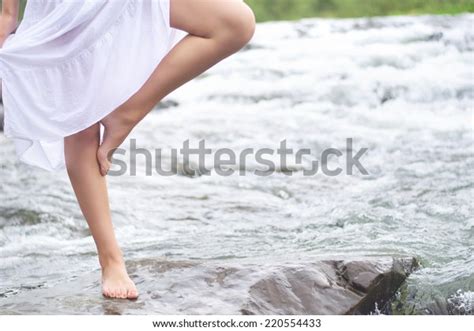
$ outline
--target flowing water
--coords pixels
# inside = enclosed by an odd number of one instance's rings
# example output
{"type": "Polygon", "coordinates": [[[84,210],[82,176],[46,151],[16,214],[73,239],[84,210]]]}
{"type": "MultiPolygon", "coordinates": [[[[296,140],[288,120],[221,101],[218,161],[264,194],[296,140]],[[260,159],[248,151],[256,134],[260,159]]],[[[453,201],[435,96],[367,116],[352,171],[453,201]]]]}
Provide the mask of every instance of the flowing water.
{"type": "MultiPolygon", "coordinates": [[[[229,148],[237,153],[247,148],[278,148],[280,141],[286,140],[288,148],[312,150],[301,166],[290,160],[286,167],[275,155],[272,176],[257,176],[254,171],[263,167],[250,157],[238,167],[246,175],[218,176],[191,176],[184,170],[177,176],[146,176],[140,156],[137,176],[126,175],[110,177],[109,188],[116,232],[127,259],[164,258],[171,261],[191,261],[244,263],[251,260],[279,263],[301,259],[321,259],[337,256],[416,256],[423,266],[411,276],[402,294],[404,313],[441,313],[443,303],[449,303],[449,313],[471,313],[474,299],[473,127],[474,75],[474,14],[456,16],[399,17],[349,20],[310,20],[260,24],[253,42],[238,55],[225,61],[170,96],[164,107],[153,112],[133,132],[138,148],[163,149],[163,168],[170,167],[169,151],[189,139],[193,148],[203,138],[208,149],[229,148]],[[353,138],[354,149],[368,148],[361,161],[369,173],[306,176],[302,173],[326,148],[337,148],[346,153],[346,138],[353,138]]],[[[51,287],[98,268],[94,244],[79,210],[65,173],[50,173],[18,163],[13,145],[0,135],[0,310],[18,295],[40,287],[51,287]]],[[[343,158],[328,160],[330,168],[343,164],[343,158]]],[[[52,311],[46,304],[39,312],[52,311]]],[[[207,164],[213,166],[212,157],[207,156],[207,164]]]]}

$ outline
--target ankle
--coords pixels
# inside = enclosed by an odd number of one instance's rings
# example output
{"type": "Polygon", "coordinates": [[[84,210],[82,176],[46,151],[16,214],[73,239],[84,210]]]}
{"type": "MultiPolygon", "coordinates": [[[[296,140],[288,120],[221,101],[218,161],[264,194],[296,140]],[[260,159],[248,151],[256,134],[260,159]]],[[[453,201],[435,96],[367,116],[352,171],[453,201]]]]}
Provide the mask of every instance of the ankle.
{"type": "Polygon", "coordinates": [[[99,253],[99,262],[102,268],[103,269],[111,267],[122,266],[124,266],[124,261],[122,253],[119,249],[118,251],[115,252],[99,253]]]}

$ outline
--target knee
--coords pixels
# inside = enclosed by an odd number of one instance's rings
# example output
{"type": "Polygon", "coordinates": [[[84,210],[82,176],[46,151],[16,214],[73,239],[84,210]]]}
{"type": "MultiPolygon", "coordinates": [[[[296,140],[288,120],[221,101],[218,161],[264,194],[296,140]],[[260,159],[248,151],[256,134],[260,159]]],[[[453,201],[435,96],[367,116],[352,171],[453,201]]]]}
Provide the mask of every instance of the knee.
{"type": "Polygon", "coordinates": [[[254,13],[248,5],[241,1],[236,1],[233,6],[229,6],[229,10],[221,16],[221,26],[220,30],[226,44],[235,51],[239,50],[247,44],[252,38],[255,32],[256,26],[256,21],[254,13]]]}
{"type": "Polygon", "coordinates": [[[99,124],[96,124],[92,126],[83,130],[83,131],[77,133],[70,137],[69,138],[73,139],[74,143],[86,146],[91,145],[97,145],[99,141],[100,128],[99,124]]]}

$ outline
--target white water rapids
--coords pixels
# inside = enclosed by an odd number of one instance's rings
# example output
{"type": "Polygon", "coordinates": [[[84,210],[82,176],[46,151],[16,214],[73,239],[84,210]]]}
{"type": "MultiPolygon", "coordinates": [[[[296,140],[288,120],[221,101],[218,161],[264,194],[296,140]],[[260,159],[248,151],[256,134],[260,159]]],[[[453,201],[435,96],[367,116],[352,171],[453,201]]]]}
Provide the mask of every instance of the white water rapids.
{"type": "MultiPolygon", "coordinates": [[[[289,177],[281,170],[266,178],[251,173],[260,166],[250,160],[243,168],[245,176],[146,176],[139,166],[138,176],[111,177],[109,187],[115,228],[127,259],[163,257],[172,260],[284,261],[339,256],[416,256],[423,266],[409,278],[403,301],[405,312],[428,313],[472,313],[474,282],[473,144],[474,58],[474,15],[459,15],[337,20],[310,20],[259,24],[255,39],[244,51],[220,64],[169,97],[174,106],[151,113],[133,133],[139,147],[151,149],[180,148],[184,140],[190,139],[192,147],[205,138],[207,148],[229,148],[237,152],[247,148],[277,148],[280,141],[286,139],[290,149],[310,148],[315,157],[330,146],[345,151],[347,138],[352,138],[356,149],[366,147],[368,151],[361,160],[370,174],[365,176],[356,171],[353,176],[303,176],[301,169],[289,177]]],[[[52,174],[18,163],[11,143],[0,136],[0,311],[18,294],[39,287],[49,287],[98,267],[94,245],[78,207],[65,173],[52,174]]],[[[47,302],[41,311],[49,312],[47,302]]]]}

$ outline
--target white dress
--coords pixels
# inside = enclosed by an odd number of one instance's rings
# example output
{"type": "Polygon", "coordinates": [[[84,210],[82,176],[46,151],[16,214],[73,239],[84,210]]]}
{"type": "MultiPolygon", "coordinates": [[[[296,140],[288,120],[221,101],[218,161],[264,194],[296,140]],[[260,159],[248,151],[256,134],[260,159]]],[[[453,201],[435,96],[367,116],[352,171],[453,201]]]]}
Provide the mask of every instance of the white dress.
{"type": "Polygon", "coordinates": [[[17,154],[21,161],[51,171],[63,169],[65,165],[64,152],[64,137],[83,130],[96,123],[127,100],[140,89],[166,54],[187,34],[183,31],[170,27],[170,0],[28,0],[24,17],[15,34],[8,38],[0,51],[0,74],[5,115],[4,134],[14,142],[17,154]]]}

